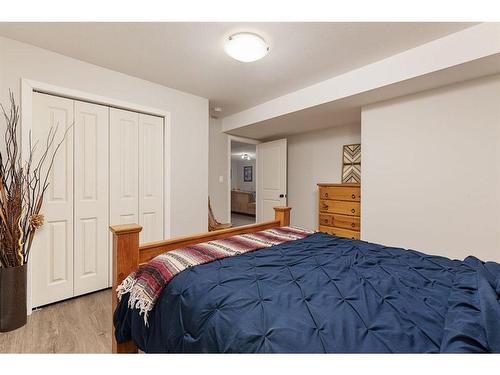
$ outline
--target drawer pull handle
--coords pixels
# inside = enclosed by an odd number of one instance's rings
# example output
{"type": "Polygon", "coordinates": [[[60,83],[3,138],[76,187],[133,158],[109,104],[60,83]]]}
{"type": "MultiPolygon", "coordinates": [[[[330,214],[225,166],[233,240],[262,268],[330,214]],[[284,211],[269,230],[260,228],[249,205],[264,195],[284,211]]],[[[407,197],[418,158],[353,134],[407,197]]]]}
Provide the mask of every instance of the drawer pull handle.
{"type": "Polygon", "coordinates": [[[351,212],[354,214],[356,212],[354,208],[350,210],[352,211],[351,212]]]}
{"type": "Polygon", "coordinates": [[[352,199],[355,199],[356,198],[355,194],[352,194],[352,199]]]}
{"type": "Polygon", "coordinates": [[[355,227],[355,223],[351,223],[351,227],[355,228],[353,227],[355,227]]]}
{"type": "Polygon", "coordinates": [[[328,193],[326,191],[324,195],[327,199],[328,197],[328,193]]]}
{"type": "Polygon", "coordinates": [[[326,209],[324,210],[328,209],[328,205],[327,204],[323,204],[323,209],[326,209]]]}

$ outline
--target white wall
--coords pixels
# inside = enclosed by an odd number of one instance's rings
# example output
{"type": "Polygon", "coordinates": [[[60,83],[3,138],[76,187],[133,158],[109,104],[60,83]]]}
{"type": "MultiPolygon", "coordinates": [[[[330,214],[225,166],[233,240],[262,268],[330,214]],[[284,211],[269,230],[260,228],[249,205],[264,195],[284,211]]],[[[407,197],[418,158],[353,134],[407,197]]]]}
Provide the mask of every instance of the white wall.
{"type": "Polygon", "coordinates": [[[239,190],[249,192],[256,192],[256,187],[255,183],[256,179],[256,163],[255,159],[249,160],[244,160],[236,158],[232,158],[231,163],[232,177],[231,182],[231,186],[233,190],[239,190]],[[252,165],[252,182],[244,182],[244,167],[252,165]]]}
{"type": "MultiPolygon", "coordinates": [[[[68,88],[169,111],[171,115],[172,156],[171,163],[172,181],[167,181],[171,186],[171,235],[174,236],[207,230],[208,166],[206,162],[208,154],[208,100],[90,64],[29,45],[5,38],[0,37],[0,102],[7,105],[8,89],[11,88],[19,102],[21,78],[26,78],[68,88]]],[[[3,134],[5,123],[1,121],[0,133],[3,134]]]]}
{"type": "Polygon", "coordinates": [[[462,83],[369,106],[362,110],[362,139],[363,155],[362,178],[362,239],[389,245],[406,247],[429,253],[460,259],[471,254],[485,260],[500,260],[500,74],[492,77],[462,83]]]}
{"type": "Polygon", "coordinates": [[[210,118],[209,129],[209,194],[211,199],[211,203],[214,214],[219,222],[230,222],[228,205],[228,188],[227,183],[228,177],[228,135],[222,132],[222,120],[210,118]],[[222,182],[218,179],[222,176],[222,182]]]}
{"type": "Polygon", "coordinates": [[[291,216],[291,224],[317,230],[318,224],[318,192],[317,183],[323,182],[330,183],[341,183],[341,177],[343,144],[360,143],[360,124],[351,124],[353,125],[339,126],[313,132],[300,134],[288,137],[288,205],[292,207],[291,216]]]}

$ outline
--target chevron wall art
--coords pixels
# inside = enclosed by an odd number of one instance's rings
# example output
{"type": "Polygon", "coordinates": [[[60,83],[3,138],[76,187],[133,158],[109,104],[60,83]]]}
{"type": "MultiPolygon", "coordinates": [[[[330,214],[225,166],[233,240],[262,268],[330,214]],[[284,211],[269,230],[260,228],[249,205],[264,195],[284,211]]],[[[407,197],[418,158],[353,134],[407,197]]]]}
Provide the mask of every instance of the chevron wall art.
{"type": "Polygon", "coordinates": [[[349,145],[343,145],[343,156],[342,179],[342,183],[361,183],[361,144],[353,144],[349,145]]]}

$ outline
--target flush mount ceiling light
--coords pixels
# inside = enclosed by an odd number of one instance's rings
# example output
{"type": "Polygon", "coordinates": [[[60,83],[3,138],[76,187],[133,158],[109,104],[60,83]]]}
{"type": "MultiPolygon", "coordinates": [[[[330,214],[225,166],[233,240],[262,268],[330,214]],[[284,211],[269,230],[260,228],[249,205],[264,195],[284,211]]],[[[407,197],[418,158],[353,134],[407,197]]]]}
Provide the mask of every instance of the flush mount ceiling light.
{"type": "Polygon", "coordinates": [[[269,52],[269,48],[263,38],[256,34],[245,32],[238,33],[231,36],[227,39],[224,48],[226,53],[231,57],[242,62],[252,62],[262,58],[269,52]]]}

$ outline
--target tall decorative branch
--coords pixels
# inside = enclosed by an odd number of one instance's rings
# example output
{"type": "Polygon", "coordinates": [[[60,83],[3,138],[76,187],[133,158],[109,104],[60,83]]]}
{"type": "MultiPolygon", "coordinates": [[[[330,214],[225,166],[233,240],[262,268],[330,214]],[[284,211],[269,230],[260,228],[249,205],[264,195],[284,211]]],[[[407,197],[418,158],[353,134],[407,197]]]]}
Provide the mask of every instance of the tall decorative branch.
{"type": "Polygon", "coordinates": [[[56,144],[57,127],[50,129],[36,164],[34,159],[38,146],[38,141],[33,146],[31,132],[29,136],[29,146],[27,160],[23,163],[18,140],[18,128],[20,117],[19,107],[16,105],[14,95],[9,91],[10,108],[9,112],[0,104],[1,109],[6,123],[5,138],[5,157],[0,151],[0,267],[14,267],[23,265],[28,261],[32,244],[36,230],[43,225],[44,217],[40,212],[43,204],[44,195],[49,185],[49,176],[54,164],[56,154],[64,142],[72,125],[66,128],[60,141],[56,144]],[[48,161],[48,168],[43,168],[48,161]]]}

